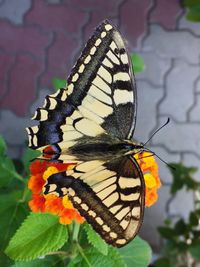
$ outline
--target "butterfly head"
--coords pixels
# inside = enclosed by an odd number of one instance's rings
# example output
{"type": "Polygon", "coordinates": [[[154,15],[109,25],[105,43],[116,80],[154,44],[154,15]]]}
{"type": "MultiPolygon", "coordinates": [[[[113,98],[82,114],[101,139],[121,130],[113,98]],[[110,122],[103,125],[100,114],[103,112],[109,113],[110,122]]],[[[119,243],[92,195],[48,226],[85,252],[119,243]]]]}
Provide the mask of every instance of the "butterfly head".
{"type": "Polygon", "coordinates": [[[125,154],[136,154],[141,152],[145,150],[144,145],[143,143],[138,142],[134,140],[127,140],[127,145],[129,146],[128,153],[125,154]]]}

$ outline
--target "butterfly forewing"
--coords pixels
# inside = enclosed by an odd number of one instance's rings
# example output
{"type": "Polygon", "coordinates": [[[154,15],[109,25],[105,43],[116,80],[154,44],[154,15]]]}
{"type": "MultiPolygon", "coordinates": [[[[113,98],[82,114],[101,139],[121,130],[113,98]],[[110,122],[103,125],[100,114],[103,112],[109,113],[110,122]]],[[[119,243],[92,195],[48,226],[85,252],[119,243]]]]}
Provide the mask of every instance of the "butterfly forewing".
{"type": "Polygon", "coordinates": [[[33,148],[43,147],[46,145],[64,142],[67,142],[65,146],[73,145],[68,141],[74,141],[81,138],[83,135],[94,136],[104,133],[110,134],[123,139],[130,138],[134,125],[136,105],[135,96],[135,87],[131,67],[125,47],[124,43],[120,35],[112,25],[107,22],[103,22],[96,30],[94,34],[88,42],[68,79],[68,86],[66,90],[62,89],[55,93],[46,97],[43,108],[39,108],[36,112],[33,118],[40,121],[39,127],[29,128],[27,130],[29,134],[29,146],[33,148]]]}
{"type": "Polygon", "coordinates": [[[98,160],[79,163],[73,170],[71,170],[53,175],[48,179],[48,183],[45,187],[45,193],[55,193],[59,196],[68,195],[73,204],[99,234],[109,243],[115,246],[120,247],[131,241],[137,232],[141,224],[143,216],[144,198],[144,186],[141,172],[135,160],[125,155],[125,157],[114,159],[109,162],[98,161],[98,160]]]}
{"type": "Polygon", "coordinates": [[[144,205],[144,187],[143,176],[137,162],[124,152],[129,145],[124,145],[123,141],[131,138],[135,127],[136,105],[136,90],[132,70],[123,40],[120,34],[108,21],[104,21],[95,31],[93,35],[89,40],[80,57],[74,67],[67,81],[67,89],[61,89],[54,94],[47,96],[43,108],[38,108],[33,118],[39,121],[39,125],[27,129],[29,137],[29,146],[42,152],[41,159],[52,160],[57,160],[61,162],[74,162],[78,164],[71,170],[50,176],[45,187],[44,194],[53,193],[59,196],[68,195],[73,204],[93,227],[108,243],[120,247],[129,242],[137,233],[142,222],[144,205]]]}

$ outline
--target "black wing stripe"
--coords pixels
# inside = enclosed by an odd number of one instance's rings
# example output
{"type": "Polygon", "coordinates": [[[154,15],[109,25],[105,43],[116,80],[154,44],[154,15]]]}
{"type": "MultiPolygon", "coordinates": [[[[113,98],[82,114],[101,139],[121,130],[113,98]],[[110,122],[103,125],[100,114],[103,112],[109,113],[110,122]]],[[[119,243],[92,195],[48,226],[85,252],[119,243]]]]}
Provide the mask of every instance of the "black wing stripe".
{"type": "Polygon", "coordinates": [[[79,164],[72,170],[66,172],[53,175],[49,178],[45,193],[53,192],[53,190],[61,196],[67,194],[74,205],[99,234],[109,243],[119,247],[130,241],[136,234],[139,229],[143,217],[144,187],[143,176],[135,160],[128,157],[120,158],[105,163],[96,161],[87,162],[83,162],[79,164]],[[129,181],[127,190],[131,191],[132,199],[130,198],[123,200],[122,196],[127,189],[123,187],[127,178],[129,181]],[[100,182],[98,177],[101,177],[101,184],[100,182]],[[88,169],[87,173],[84,172],[88,169]],[[130,168],[127,170],[124,168],[130,168]]]}
{"type": "Polygon", "coordinates": [[[125,50],[123,40],[117,31],[106,20],[97,28],[94,34],[90,39],[87,44],[68,79],[68,85],[67,89],[61,89],[54,94],[47,96],[43,107],[38,109],[33,118],[40,121],[38,133],[29,134],[29,139],[30,147],[34,148],[43,147],[49,144],[59,143],[63,141],[62,134],[62,127],[65,123],[65,118],[71,116],[76,109],[82,107],[90,111],[90,115],[93,113],[103,119],[96,121],[110,134],[115,135],[120,138],[127,138],[131,128],[133,130],[132,124],[135,102],[134,94],[135,90],[130,74],[131,70],[128,63],[128,56],[125,50]],[[97,86],[100,90],[95,94],[95,89],[97,86]],[[121,113],[126,111],[125,116],[121,113]],[[123,122],[125,118],[126,123],[123,122]],[[55,127],[57,132],[54,131],[55,127]]]}

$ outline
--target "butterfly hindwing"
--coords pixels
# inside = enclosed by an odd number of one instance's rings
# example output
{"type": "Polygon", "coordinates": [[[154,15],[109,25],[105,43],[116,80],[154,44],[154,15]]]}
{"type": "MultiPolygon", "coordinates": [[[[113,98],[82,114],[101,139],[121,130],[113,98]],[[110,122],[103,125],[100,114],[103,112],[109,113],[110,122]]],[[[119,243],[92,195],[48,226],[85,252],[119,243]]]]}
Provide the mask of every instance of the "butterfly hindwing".
{"type": "Polygon", "coordinates": [[[96,136],[105,133],[123,139],[130,138],[134,129],[135,121],[136,90],[133,78],[131,65],[122,38],[118,32],[109,22],[105,21],[96,29],[94,34],[89,40],[80,57],[73,69],[71,74],[68,79],[68,85],[66,89],[61,89],[56,93],[46,97],[43,108],[38,108],[33,119],[39,120],[39,126],[27,128],[29,136],[29,146],[34,149],[43,148],[48,145],[57,144],[61,150],[65,147],[69,147],[75,144],[77,139],[81,139],[84,135],[89,136],[96,136]]]}
{"type": "Polygon", "coordinates": [[[112,160],[109,162],[98,161],[98,160],[79,163],[73,170],[55,174],[49,178],[45,187],[45,193],[54,193],[59,196],[68,195],[73,204],[100,235],[109,243],[115,246],[120,247],[132,240],[137,233],[142,223],[144,202],[144,186],[141,171],[134,158],[127,156],[112,160]]]}

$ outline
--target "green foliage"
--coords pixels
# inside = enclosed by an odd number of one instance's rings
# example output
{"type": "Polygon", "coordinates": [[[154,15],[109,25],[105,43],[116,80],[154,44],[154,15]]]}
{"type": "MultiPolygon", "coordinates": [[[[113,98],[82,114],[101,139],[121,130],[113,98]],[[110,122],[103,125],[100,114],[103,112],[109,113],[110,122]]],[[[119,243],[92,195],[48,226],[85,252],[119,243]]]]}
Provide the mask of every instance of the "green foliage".
{"type": "Polygon", "coordinates": [[[135,239],[126,246],[122,248],[121,247],[119,251],[120,253],[122,258],[126,264],[126,266],[137,267],[143,267],[148,266],[149,262],[150,264],[152,252],[150,247],[147,242],[138,237],[135,238],[135,239]]]}
{"type": "Polygon", "coordinates": [[[61,88],[66,88],[67,86],[67,81],[66,80],[55,77],[54,77],[52,82],[55,89],[55,90],[59,90],[61,88]]]}
{"type": "Polygon", "coordinates": [[[199,183],[193,178],[193,174],[197,171],[197,168],[193,167],[187,167],[182,164],[170,164],[175,168],[169,170],[171,171],[173,180],[171,188],[171,192],[173,195],[175,194],[181,189],[185,187],[188,190],[195,190],[199,185],[199,183]]]}
{"type": "Polygon", "coordinates": [[[38,155],[42,154],[38,151],[27,148],[22,158],[22,162],[24,166],[25,171],[28,175],[29,173],[29,168],[30,162],[34,160],[36,158],[40,156],[38,155]]]}
{"type": "Polygon", "coordinates": [[[5,252],[11,258],[15,260],[30,260],[35,259],[40,256],[43,256],[52,251],[57,250],[64,245],[65,242],[67,242],[68,236],[67,228],[58,222],[58,217],[51,214],[45,213],[31,213],[23,223],[14,236],[11,240],[5,252]]]}
{"type": "Polygon", "coordinates": [[[143,72],[145,70],[145,66],[144,61],[138,54],[132,53],[130,56],[134,72],[137,73],[143,72]]]}
{"type": "MultiPolygon", "coordinates": [[[[115,267],[125,267],[125,265],[121,258],[119,253],[118,250],[113,248],[109,246],[108,251],[108,255],[106,256],[102,254],[99,253],[97,249],[92,248],[84,250],[84,258],[79,255],[75,259],[74,261],[69,263],[67,266],[68,267],[100,267],[104,266],[115,267]]],[[[83,252],[83,251],[81,252],[82,254],[83,252]]]]}
{"type": "Polygon", "coordinates": [[[189,21],[194,22],[200,22],[200,0],[184,0],[183,3],[183,5],[187,8],[187,12],[186,17],[189,21]]]}
{"type": "Polygon", "coordinates": [[[0,136],[0,157],[5,156],[7,148],[6,144],[2,136],[0,136]]]}
{"type": "Polygon", "coordinates": [[[164,257],[160,259],[159,259],[154,263],[154,267],[170,267],[170,262],[168,258],[166,257],[167,258],[164,257]]]}
{"type": "Polygon", "coordinates": [[[16,262],[10,267],[65,267],[66,265],[63,259],[62,260],[59,256],[53,255],[49,256],[47,256],[42,259],[38,259],[30,261],[23,262],[21,261],[16,262]]]}
{"type": "MultiPolygon", "coordinates": [[[[0,183],[0,188],[4,187],[9,185],[14,177],[19,177],[18,173],[16,172],[14,164],[12,160],[6,155],[7,149],[6,144],[2,136],[0,136],[0,172],[1,176],[0,183]]],[[[20,179],[22,179],[21,176],[20,179]]]]}
{"type": "MultiPolygon", "coordinates": [[[[47,213],[30,213],[28,207],[28,202],[30,198],[30,193],[27,187],[30,161],[39,155],[29,149],[26,151],[21,161],[14,161],[6,155],[6,145],[2,137],[0,139],[0,148],[1,154],[0,171],[0,179],[4,180],[0,184],[0,230],[0,266],[9,267],[55,267],[90,266],[137,267],[146,267],[151,257],[151,250],[146,242],[145,242],[138,237],[125,247],[121,249],[114,248],[106,244],[96,232],[86,223],[80,226],[74,223],[68,226],[61,225],[58,221],[58,217],[47,213]]],[[[191,219],[195,222],[195,218],[191,219]]]]}
{"type": "Polygon", "coordinates": [[[95,232],[89,224],[85,223],[84,225],[84,229],[86,232],[88,240],[88,242],[102,254],[107,255],[108,253],[108,246],[106,242],[95,232]]]}
{"type": "MultiPolygon", "coordinates": [[[[200,214],[200,201],[195,201],[195,206],[194,210],[190,212],[188,220],[180,219],[173,223],[170,219],[166,220],[165,225],[158,228],[160,234],[166,241],[164,246],[162,250],[162,257],[155,261],[154,266],[157,267],[182,267],[197,266],[200,262],[200,232],[199,228],[200,214]]],[[[193,167],[187,167],[182,164],[172,164],[176,169],[170,169],[172,176],[171,194],[174,196],[183,188],[194,193],[200,191],[200,182],[196,181],[193,176],[197,169],[193,167]]]]}

